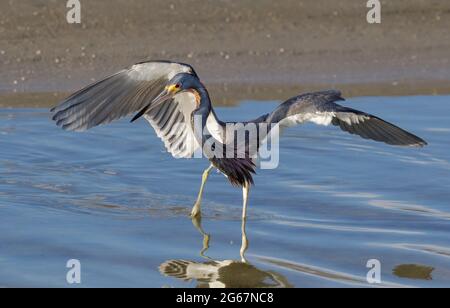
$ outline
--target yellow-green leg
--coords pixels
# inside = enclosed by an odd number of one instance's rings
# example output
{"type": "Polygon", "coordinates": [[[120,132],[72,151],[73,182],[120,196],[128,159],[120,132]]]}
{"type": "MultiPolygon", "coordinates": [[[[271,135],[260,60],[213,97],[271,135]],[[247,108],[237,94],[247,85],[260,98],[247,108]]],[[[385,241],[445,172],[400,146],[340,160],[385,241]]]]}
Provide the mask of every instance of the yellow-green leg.
{"type": "Polygon", "coordinates": [[[201,216],[193,216],[192,218],[192,222],[195,228],[200,232],[203,237],[203,246],[201,251],[200,252],[200,256],[208,259],[212,259],[211,258],[205,255],[206,251],[209,249],[210,235],[205,232],[202,226],[201,216]]]}
{"type": "Polygon", "coordinates": [[[209,175],[211,171],[214,167],[215,166],[211,165],[203,172],[202,179],[202,181],[199,193],[196,201],[192,209],[191,213],[191,217],[195,217],[201,215],[201,202],[203,194],[204,187],[209,175]]]}
{"type": "Polygon", "coordinates": [[[240,251],[241,261],[247,263],[247,261],[245,257],[245,252],[247,251],[248,247],[248,241],[246,233],[247,208],[249,193],[249,186],[247,183],[243,188],[243,202],[242,223],[241,228],[242,236],[242,240],[241,247],[240,251]]]}

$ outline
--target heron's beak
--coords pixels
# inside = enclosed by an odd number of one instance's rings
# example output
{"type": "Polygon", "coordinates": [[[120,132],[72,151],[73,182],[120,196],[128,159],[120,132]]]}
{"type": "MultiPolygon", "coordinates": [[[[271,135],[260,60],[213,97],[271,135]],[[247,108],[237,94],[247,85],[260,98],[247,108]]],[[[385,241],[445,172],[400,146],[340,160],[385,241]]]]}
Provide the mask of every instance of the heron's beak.
{"type": "Polygon", "coordinates": [[[131,121],[132,123],[146,113],[160,105],[175,95],[178,91],[178,90],[174,85],[170,85],[165,87],[165,88],[152,102],[142,109],[139,113],[135,115],[131,121]]]}
{"type": "Polygon", "coordinates": [[[167,85],[164,90],[154,99],[150,105],[150,110],[158,106],[162,103],[168,99],[169,99],[178,92],[178,90],[175,85],[167,85]]]}
{"type": "Polygon", "coordinates": [[[152,109],[158,106],[168,99],[172,97],[173,94],[167,91],[167,88],[166,88],[151,102],[149,110],[150,109],[152,109]]]}

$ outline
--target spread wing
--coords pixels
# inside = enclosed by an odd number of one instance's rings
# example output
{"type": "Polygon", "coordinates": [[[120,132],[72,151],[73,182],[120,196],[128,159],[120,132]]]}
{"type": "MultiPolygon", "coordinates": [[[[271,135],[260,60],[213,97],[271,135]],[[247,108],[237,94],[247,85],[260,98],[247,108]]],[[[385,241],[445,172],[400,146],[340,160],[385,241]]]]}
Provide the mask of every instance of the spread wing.
{"type": "MultiPolygon", "coordinates": [[[[57,125],[66,130],[83,131],[101,124],[105,124],[137,112],[148,105],[157,95],[161,93],[169,80],[179,73],[188,73],[197,76],[192,67],[186,64],[171,62],[157,61],[136,64],[130,68],[121,71],[89,86],[75,93],[52,109],[53,119],[57,125]]],[[[184,92],[178,94],[160,105],[150,109],[144,116],[154,129],[157,135],[163,142],[167,150],[176,158],[189,158],[200,147],[196,141],[190,123],[191,112],[196,108],[196,98],[192,93],[184,92]]]]}
{"type": "Polygon", "coordinates": [[[334,102],[344,100],[339,91],[332,90],[305,94],[293,98],[283,103],[264,119],[269,123],[279,123],[280,126],[290,126],[310,122],[321,125],[328,125],[332,124],[339,127],[343,130],[360,136],[364,138],[386,143],[392,145],[421,147],[427,145],[426,141],[400,128],[373,115],[353,109],[342,106],[334,102]]]}
{"type": "Polygon", "coordinates": [[[195,72],[191,66],[182,63],[159,61],[140,63],[132,66],[76,92],[51,110],[53,113],[53,119],[57,125],[66,130],[81,131],[88,129],[101,124],[105,124],[139,111],[151,102],[164,88],[167,82],[179,73],[189,73],[196,76],[195,72]]]}
{"type": "Polygon", "coordinates": [[[174,158],[191,158],[195,152],[201,147],[195,137],[191,121],[191,114],[197,107],[197,99],[193,93],[189,92],[182,92],[177,94],[171,99],[147,112],[144,117],[151,125],[154,129],[157,135],[163,142],[167,150],[174,158]]]}

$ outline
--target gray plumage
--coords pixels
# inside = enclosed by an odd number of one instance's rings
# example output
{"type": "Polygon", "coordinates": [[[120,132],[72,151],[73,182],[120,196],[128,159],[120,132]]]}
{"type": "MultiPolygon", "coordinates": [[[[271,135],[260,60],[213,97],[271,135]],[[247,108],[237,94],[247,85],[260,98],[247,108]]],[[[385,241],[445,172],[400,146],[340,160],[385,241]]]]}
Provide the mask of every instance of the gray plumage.
{"type": "Polygon", "coordinates": [[[78,131],[83,131],[101,124],[105,124],[129,115],[142,109],[154,99],[164,88],[169,81],[176,75],[180,73],[188,73],[196,76],[194,71],[191,66],[185,64],[162,61],[139,63],[117,73],[93,84],[75,93],[51,110],[54,114],[53,118],[57,125],[67,130],[78,131]]]}
{"type": "Polygon", "coordinates": [[[364,138],[386,143],[391,145],[421,147],[427,144],[424,140],[400,128],[377,117],[360,111],[339,105],[335,101],[344,101],[339,91],[332,90],[303,94],[292,98],[283,103],[272,112],[266,116],[265,121],[269,123],[278,123],[283,126],[290,126],[307,122],[312,122],[318,124],[327,125],[332,124],[349,133],[358,135],[364,138]]]}
{"type": "MultiPolygon", "coordinates": [[[[190,158],[197,150],[203,150],[206,137],[213,138],[217,144],[226,145],[234,141],[227,140],[228,134],[226,124],[218,119],[212,107],[208,93],[192,67],[186,64],[166,61],[152,61],[137,64],[91,85],[75,93],[52,109],[53,119],[57,125],[67,130],[82,131],[129,115],[136,114],[133,120],[143,116],[151,125],[170,153],[177,158],[190,158]],[[202,118],[202,131],[207,132],[201,136],[196,133],[193,119],[196,115],[202,118]]],[[[427,144],[424,140],[408,132],[373,115],[339,105],[335,101],[342,101],[341,92],[332,90],[305,94],[292,98],[281,104],[271,113],[262,116],[255,120],[243,123],[269,124],[273,126],[286,127],[307,122],[325,125],[334,125],[352,134],[356,134],[364,138],[387,143],[393,145],[422,147],[427,144]]],[[[244,147],[245,157],[233,157],[229,158],[215,157],[209,153],[204,153],[214,166],[227,176],[233,185],[244,186],[252,184],[255,170],[254,157],[266,136],[258,130],[258,141],[255,148],[250,148],[246,142],[239,147],[244,147]]]]}

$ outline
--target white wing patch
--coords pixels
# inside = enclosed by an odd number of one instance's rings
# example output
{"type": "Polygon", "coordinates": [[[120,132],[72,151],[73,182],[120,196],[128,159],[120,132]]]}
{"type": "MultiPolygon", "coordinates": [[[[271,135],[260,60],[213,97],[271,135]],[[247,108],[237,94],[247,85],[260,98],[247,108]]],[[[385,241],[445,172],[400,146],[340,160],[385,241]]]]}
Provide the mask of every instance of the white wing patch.
{"type": "Polygon", "coordinates": [[[191,123],[191,115],[196,107],[196,99],[195,95],[189,92],[183,92],[174,96],[173,100],[164,103],[161,108],[157,108],[144,115],[144,117],[151,125],[154,129],[158,137],[162,140],[167,151],[175,158],[191,158],[195,152],[200,146],[195,138],[191,123]],[[164,111],[160,109],[165,108],[164,111]]]}
{"type": "Polygon", "coordinates": [[[362,123],[370,119],[370,117],[366,115],[360,115],[352,113],[344,112],[338,114],[338,118],[342,121],[349,125],[352,125],[362,123]]]}
{"type": "Polygon", "coordinates": [[[334,113],[315,113],[309,120],[309,121],[319,125],[322,125],[327,126],[331,124],[332,120],[335,115],[334,113]]]}
{"type": "Polygon", "coordinates": [[[314,113],[298,114],[285,118],[281,121],[280,122],[280,126],[289,127],[299,124],[302,124],[306,122],[311,122],[319,125],[323,125],[327,126],[331,124],[333,117],[335,117],[335,113],[333,112],[316,112],[314,113]]]}
{"type": "Polygon", "coordinates": [[[314,124],[327,126],[331,124],[333,120],[333,118],[337,118],[342,121],[349,125],[358,124],[363,122],[369,118],[369,116],[361,115],[345,112],[338,113],[334,112],[315,112],[313,113],[305,113],[293,115],[286,118],[280,121],[280,126],[289,127],[299,124],[302,124],[308,122],[314,123],[314,124]]]}

